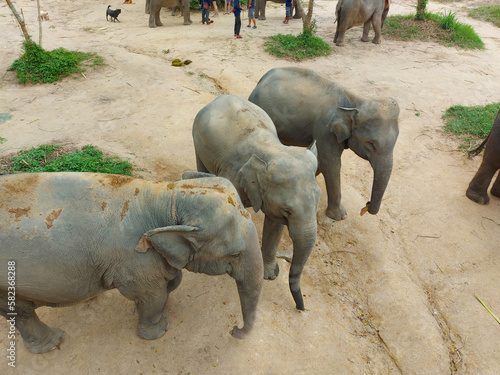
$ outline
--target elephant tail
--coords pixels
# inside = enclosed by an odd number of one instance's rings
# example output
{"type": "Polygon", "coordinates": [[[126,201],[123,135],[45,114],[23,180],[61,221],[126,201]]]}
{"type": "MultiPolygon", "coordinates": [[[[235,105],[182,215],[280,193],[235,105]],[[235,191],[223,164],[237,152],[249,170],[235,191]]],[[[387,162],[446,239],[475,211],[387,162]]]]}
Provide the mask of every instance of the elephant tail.
{"type": "Polygon", "coordinates": [[[342,7],[343,1],[344,0],[339,0],[337,4],[335,13],[336,17],[335,21],[333,22],[335,23],[339,20],[340,12],[342,7]]]}
{"type": "Polygon", "coordinates": [[[474,149],[470,151],[468,151],[468,156],[471,157],[477,156],[483,149],[485,146],[488,140],[490,134],[488,134],[488,135],[485,139],[479,146],[474,149]]]}

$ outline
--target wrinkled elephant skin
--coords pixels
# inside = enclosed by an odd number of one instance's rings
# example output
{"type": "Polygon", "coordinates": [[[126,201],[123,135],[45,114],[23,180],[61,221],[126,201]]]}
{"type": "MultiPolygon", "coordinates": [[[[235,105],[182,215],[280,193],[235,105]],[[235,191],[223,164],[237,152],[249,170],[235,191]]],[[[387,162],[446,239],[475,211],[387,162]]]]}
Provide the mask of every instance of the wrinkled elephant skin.
{"type": "MultiPolygon", "coordinates": [[[[470,183],[466,193],[468,198],[480,204],[488,204],[490,200],[487,190],[495,174],[500,168],[500,109],[485,143],[485,148],[482,162],[478,170],[470,183]]],[[[490,191],[491,195],[496,197],[500,197],[500,174],[496,179],[490,191]]]]}
{"type": "Polygon", "coordinates": [[[135,302],[139,318],[137,333],[141,338],[154,339],[165,334],[168,324],[165,308],[168,296],[181,282],[182,269],[213,275],[228,274],[235,279],[240,295],[244,324],[243,328],[234,327],[233,336],[240,338],[245,337],[254,324],[257,305],[262,285],[263,267],[257,232],[236,191],[229,181],[217,177],[171,182],[152,182],[123,176],[86,173],[28,173],[0,176],[0,264],[5,265],[0,270],[0,314],[8,319],[11,309],[8,279],[8,265],[15,265],[15,298],[16,328],[20,333],[27,348],[34,353],[44,353],[59,345],[64,331],[48,326],[38,319],[35,309],[41,306],[66,306],[86,300],[108,289],[116,288],[127,298],[135,302]]]}
{"type": "Polygon", "coordinates": [[[338,46],[343,46],[345,32],[352,27],[363,24],[363,34],[361,39],[364,43],[370,41],[368,36],[370,29],[370,25],[373,25],[375,35],[372,42],[379,45],[381,41],[381,31],[390,6],[390,0],[339,0],[336,7],[336,19],[337,25],[334,42],[338,46]]]}
{"type": "Polygon", "coordinates": [[[193,137],[198,171],[212,173],[229,179],[235,186],[245,206],[252,206],[255,212],[262,210],[265,215],[262,242],[262,254],[264,262],[264,278],[273,280],[278,275],[279,269],[275,259],[277,247],[286,224],[293,243],[293,257],[289,275],[289,284],[297,309],[304,310],[304,305],[300,285],[302,271],[316,240],[316,212],[318,207],[320,192],[315,176],[317,160],[313,152],[304,149],[284,146],[278,139],[274,125],[268,115],[260,108],[244,99],[229,95],[222,95],[202,109],[196,116],[193,126],[193,137]]]}
{"type": "Polygon", "coordinates": [[[327,216],[334,220],[346,219],[346,211],[341,202],[340,173],[342,152],[349,147],[360,157],[369,161],[374,171],[371,199],[368,212],[375,215],[378,211],[392,171],[393,151],[399,132],[398,126],[399,106],[393,98],[370,99],[352,92],[309,69],[290,67],[272,69],[263,76],[248,99],[262,108],[271,118],[276,128],[281,142],[287,145],[306,146],[315,140],[317,146],[319,167],[318,172],[324,175],[328,197],[327,216]]]}

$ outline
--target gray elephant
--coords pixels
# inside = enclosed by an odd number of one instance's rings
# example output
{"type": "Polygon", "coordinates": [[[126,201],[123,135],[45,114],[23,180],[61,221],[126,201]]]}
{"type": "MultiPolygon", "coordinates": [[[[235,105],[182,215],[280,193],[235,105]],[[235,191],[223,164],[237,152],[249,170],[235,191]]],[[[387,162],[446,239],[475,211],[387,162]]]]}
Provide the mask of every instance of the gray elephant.
{"type": "Polygon", "coordinates": [[[141,338],[155,339],[164,335],[168,327],[165,311],[168,295],[181,283],[182,269],[212,275],[228,274],[235,279],[239,293],[244,323],[243,328],[233,327],[232,336],[243,339],[250,331],[254,323],[257,305],[262,285],[263,267],[257,232],[248,212],[244,209],[236,191],[228,180],[221,178],[208,178],[174,182],[153,182],[116,175],[84,173],[42,173],[0,176],[0,314],[9,320],[13,318],[27,349],[34,353],[44,353],[59,345],[64,331],[48,326],[38,319],[35,309],[41,306],[67,306],[90,298],[105,290],[116,288],[126,297],[135,302],[139,317],[137,332],[141,338]]]}
{"type": "MultiPolygon", "coordinates": [[[[267,1],[271,1],[280,4],[285,4],[287,0],[256,0],[255,9],[255,17],[259,19],[260,20],[266,20],[266,16],[265,12],[266,6],[267,1]]],[[[292,11],[293,13],[293,8],[295,11],[292,18],[296,19],[301,19],[301,14],[299,9],[296,5],[296,0],[292,0],[293,6],[292,11]]]]}
{"type": "Polygon", "coordinates": [[[289,286],[298,310],[304,310],[304,304],[300,287],[300,280],[303,269],[315,243],[317,230],[316,213],[319,202],[320,190],[315,178],[317,163],[316,155],[309,150],[284,146],[278,139],[274,125],[268,115],[260,108],[244,99],[229,95],[222,95],[199,111],[194,121],[193,135],[198,171],[211,173],[228,178],[235,185],[245,207],[252,206],[255,212],[262,210],[265,215],[262,242],[262,251],[264,263],[264,279],[274,279],[278,275],[279,269],[275,259],[277,249],[285,224],[293,243],[293,257],[289,274],[289,286]]]}
{"type": "Polygon", "coordinates": [[[390,6],[390,0],[339,0],[336,7],[336,19],[337,25],[334,42],[338,46],[343,46],[344,36],[345,32],[354,26],[363,24],[363,34],[361,39],[364,43],[370,41],[368,36],[370,29],[370,25],[373,25],[375,35],[372,42],[379,45],[381,41],[381,31],[390,6]]]}
{"type": "Polygon", "coordinates": [[[368,213],[376,214],[379,210],[382,199],[392,171],[393,149],[399,133],[398,126],[399,107],[395,100],[390,98],[378,99],[370,99],[352,92],[311,70],[293,67],[272,69],[263,76],[248,99],[262,108],[270,116],[276,127],[280,139],[285,145],[305,146],[315,140],[318,152],[319,173],[324,175],[328,197],[327,216],[337,221],[346,218],[346,210],[341,204],[340,172],[341,166],[341,156],[344,149],[349,148],[362,158],[369,161],[374,171],[374,177],[368,213]]]}
{"type": "Polygon", "coordinates": [[[184,25],[190,25],[192,22],[190,18],[190,0],[146,0],[145,7],[145,13],[150,15],[149,20],[149,27],[153,28],[157,26],[163,26],[163,25],[160,19],[160,12],[162,7],[173,7],[172,15],[173,15],[177,6],[181,9],[181,13],[184,17],[184,25]]]}
{"type": "MultiPolygon", "coordinates": [[[[485,148],[482,163],[470,183],[466,193],[468,198],[480,204],[488,204],[490,200],[487,190],[495,174],[500,168],[500,109],[489,134],[485,140],[477,149],[471,153],[479,154],[484,146],[485,148]]],[[[498,175],[490,191],[491,195],[500,198],[500,175],[498,175]]]]}

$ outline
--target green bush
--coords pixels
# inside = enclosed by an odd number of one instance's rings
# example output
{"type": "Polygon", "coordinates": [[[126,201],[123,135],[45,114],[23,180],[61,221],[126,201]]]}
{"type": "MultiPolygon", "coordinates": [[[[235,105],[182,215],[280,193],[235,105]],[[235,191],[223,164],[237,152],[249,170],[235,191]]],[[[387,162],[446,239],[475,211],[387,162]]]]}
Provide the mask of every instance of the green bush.
{"type": "Polygon", "coordinates": [[[102,65],[103,59],[95,53],[88,53],[69,51],[61,48],[51,51],[46,51],[37,44],[31,41],[25,41],[23,45],[24,53],[7,69],[10,71],[16,70],[19,83],[25,84],[29,82],[33,84],[40,83],[50,83],[59,80],[73,73],[84,72],[83,68],[79,67],[79,64],[86,60],[90,60],[93,65],[102,65]]]}
{"type": "Polygon", "coordinates": [[[84,146],[81,151],[58,155],[57,152],[61,146],[48,144],[26,150],[20,151],[17,156],[12,159],[12,166],[8,172],[60,172],[64,171],[75,172],[93,172],[117,174],[127,175],[131,176],[133,167],[129,162],[121,160],[117,157],[108,157],[104,158],[102,152],[91,145],[84,146]]]}

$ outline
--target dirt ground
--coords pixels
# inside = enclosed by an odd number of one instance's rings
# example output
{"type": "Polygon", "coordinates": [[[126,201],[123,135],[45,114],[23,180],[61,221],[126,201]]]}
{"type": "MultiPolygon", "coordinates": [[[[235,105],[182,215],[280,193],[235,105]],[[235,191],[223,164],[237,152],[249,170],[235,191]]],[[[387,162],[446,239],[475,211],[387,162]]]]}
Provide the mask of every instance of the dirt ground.
{"type": "MultiPolygon", "coordinates": [[[[464,193],[482,158],[469,159],[457,149],[460,141],[442,132],[442,113],[452,105],[482,105],[500,101],[500,30],[493,25],[468,18],[465,9],[492,1],[466,1],[450,3],[428,3],[432,12],[454,10],[459,21],[472,25],[487,45],[484,51],[465,51],[432,43],[383,40],[381,45],[360,42],[361,26],[346,32],[346,45],[328,57],[300,63],[276,59],[263,51],[263,38],[280,33],[300,33],[301,20],[283,26],[284,6],[272,3],[267,6],[267,21],[257,21],[258,29],[247,29],[247,14],[243,14],[242,40],[233,39],[234,16],[220,14],[208,28],[201,24],[201,12],[192,13],[193,25],[184,27],[181,17],[162,11],[163,28],[149,29],[143,1],[131,5],[99,0],[65,1],[41,0],[42,8],[50,13],[50,21],[43,22],[43,47],[96,52],[105,59],[105,66],[57,83],[24,87],[16,84],[15,73],[5,71],[21,53],[22,35],[6,3],[0,4],[1,53],[0,58],[0,112],[12,115],[11,120],[0,121],[1,157],[39,144],[56,142],[77,147],[92,143],[102,150],[129,159],[145,179],[176,180],[183,171],[196,169],[191,134],[192,121],[199,110],[224,92],[247,98],[263,74],[277,65],[309,67],[350,88],[370,97],[391,96],[400,103],[400,135],[396,145],[393,175],[378,216],[358,214],[369,198],[372,180],[370,165],[347,150],[342,160],[343,200],[349,215],[345,221],[335,223],[325,217],[326,194],[322,177],[317,177],[323,192],[317,217],[319,225],[317,244],[304,270],[302,285],[307,311],[297,312],[288,289],[287,259],[279,259],[281,273],[275,281],[265,281],[256,326],[248,339],[240,342],[229,335],[231,326],[242,323],[236,287],[230,276],[211,277],[185,272],[182,284],[172,295],[167,308],[171,326],[165,336],[155,341],[141,340],[135,333],[137,316],[132,303],[113,290],[88,302],[65,308],[39,308],[40,319],[66,331],[60,349],[39,356],[27,352],[18,336],[15,371],[7,365],[7,321],[0,319],[0,373],[29,374],[408,374],[500,374],[500,326],[474,296],[475,292],[500,316],[500,250],[500,199],[492,198],[489,206],[480,206],[467,199],[464,193]],[[107,4],[121,8],[120,23],[105,22],[107,4]],[[170,66],[174,58],[193,60],[192,64],[181,68],[170,66]]],[[[335,1],[317,0],[315,7],[318,35],[333,45],[335,1]]],[[[31,34],[38,41],[35,0],[17,0],[16,7],[23,10],[31,34]]],[[[390,15],[414,13],[414,0],[402,0],[392,3],[390,15]]],[[[291,241],[285,235],[279,251],[290,255],[291,241]]],[[[257,228],[262,231],[263,214],[253,214],[257,228]]]]}

